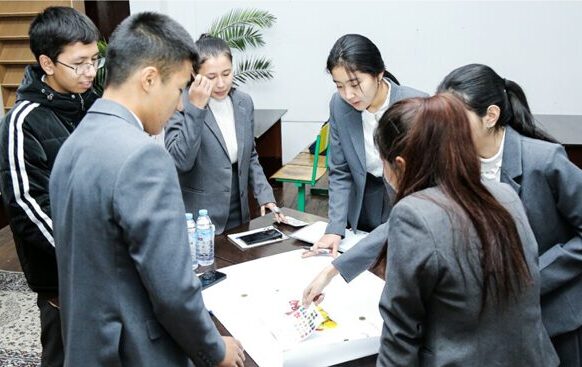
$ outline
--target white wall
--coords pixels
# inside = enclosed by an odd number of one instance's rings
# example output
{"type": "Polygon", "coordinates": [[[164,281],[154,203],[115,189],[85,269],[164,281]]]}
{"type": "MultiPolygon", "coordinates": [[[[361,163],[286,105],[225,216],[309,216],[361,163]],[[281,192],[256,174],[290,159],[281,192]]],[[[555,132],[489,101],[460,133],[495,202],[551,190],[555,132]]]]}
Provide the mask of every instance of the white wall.
{"type": "Polygon", "coordinates": [[[256,108],[287,108],[283,126],[283,152],[285,161],[293,156],[313,139],[320,123],[328,117],[328,102],[335,89],[324,67],[327,55],[335,40],[345,33],[362,33],[378,44],[388,69],[404,84],[432,93],[441,79],[454,68],[472,62],[489,64],[502,76],[518,82],[525,90],[534,113],[547,114],[582,114],[582,2],[538,1],[499,2],[493,1],[303,1],[195,1],[130,1],[131,13],[152,10],[168,14],[185,26],[195,39],[208,28],[212,20],[232,9],[254,7],[270,11],[278,18],[274,27],[265,32],[267,46],[256,53],[271,57],[275,66],[276,75],[273,81],[245,85],[241,88],[253,96],[256,108]]]}

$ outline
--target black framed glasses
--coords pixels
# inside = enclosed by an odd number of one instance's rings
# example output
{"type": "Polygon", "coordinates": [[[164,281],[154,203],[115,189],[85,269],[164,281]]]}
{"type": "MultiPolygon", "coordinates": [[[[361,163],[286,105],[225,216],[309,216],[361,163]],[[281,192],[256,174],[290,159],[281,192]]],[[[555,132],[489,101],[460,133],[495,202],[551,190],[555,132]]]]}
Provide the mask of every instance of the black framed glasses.
{"type": "Polygon", "coordinates": [[[75,71],[76,75],[82,75],[88,73],[93,67],[96,71],[102,68],[105,64],[105,58],[100,58],[88,63],[83,63],[75,66],[69,65],[60,61],[57,60],[56,63],[58,63],[75,71]]]}

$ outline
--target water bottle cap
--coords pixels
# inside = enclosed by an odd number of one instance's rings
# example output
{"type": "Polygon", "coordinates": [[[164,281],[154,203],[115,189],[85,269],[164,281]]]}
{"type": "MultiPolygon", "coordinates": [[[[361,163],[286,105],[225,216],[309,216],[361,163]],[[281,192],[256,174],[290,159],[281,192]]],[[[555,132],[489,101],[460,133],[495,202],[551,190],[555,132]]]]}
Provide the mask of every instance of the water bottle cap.
{"type": "Polygon", "coordinates": [[[199,216],[204,216],[208,215],[208,213],[207,209],[200,209],[199,212],[199,216]]]}
{"type": "Polygon", "coordinates": [[[191,213],[185,213],[186,220],[193,220],[193,214],[191,213]]]}

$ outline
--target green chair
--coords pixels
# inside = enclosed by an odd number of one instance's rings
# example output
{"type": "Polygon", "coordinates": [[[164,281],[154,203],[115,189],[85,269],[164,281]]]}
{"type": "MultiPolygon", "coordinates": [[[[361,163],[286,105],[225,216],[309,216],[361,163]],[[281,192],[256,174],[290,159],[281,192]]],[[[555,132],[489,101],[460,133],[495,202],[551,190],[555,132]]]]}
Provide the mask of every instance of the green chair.
{"type": "Polygon", "coordinates": [[[325,158],[321,157],[321,153],[327,150],[329,143],[329,124],[325,124],[321,129],[316,139],[315,148],[316,154],[310,154],[308,150],[301,151],[293,160],[286,164],[274,174],[270,177],[280,182],[293,182],[298,189],[297,206],[298,210],[304,212],[305,210],[305,189],[306,185],[314,186],[321,177],[326,173],[328,164],[328,153],[325,154],[325,158]]]}

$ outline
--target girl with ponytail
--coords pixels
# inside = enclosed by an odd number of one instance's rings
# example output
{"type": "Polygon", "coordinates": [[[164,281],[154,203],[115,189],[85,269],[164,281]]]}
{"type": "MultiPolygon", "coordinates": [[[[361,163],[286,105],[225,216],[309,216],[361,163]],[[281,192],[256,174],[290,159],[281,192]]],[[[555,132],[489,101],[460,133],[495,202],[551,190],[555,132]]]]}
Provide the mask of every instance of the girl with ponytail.
{"type": "Polygon", "coordinates": [[[318,249],[329,248],[337,255],[337,249],[347,227],[356,230],[371,231],[386,221],[392,204],[383,182],[381,162],[373,141],[373,133],[382,114],[394,103],[405,98],[420,96],[426,94],[411,88],[400,85],[398,81],[386,68],[378,47],[367,37],[357,34],[347,34],[337,39],[328,56],[326,67],[337,89],[330,102],[329,204],[329,222],[325,234],[307,255],[317,253],[318,249]]]}
{"type": "Polygon", "coordinates": [[[378,360],[378,366],[488,365],[503,366],[556,366],[558,361],[541,320],[539,277],[537,270],[537,245],[518,196],[509,186],[493,182],[483,183],[479,176],[480,164],[472,140],[472,134],[463,103],[451,94],[443,94],[428,98],[417,98],[398,102],[384,114],[375,133],[375,140],[382,158],[385,177],[397,191],[394,207],[389,220],[387,262],[386,284],[379,304],[384,323],[378,360]]]}
{"type": "Polygon", "coordinates": [[[523,90],[517,83],[503,78],[487,65],[472,64],[458,68],[445,77],[438,88],[439,92],[448,91],[459,97],[463,101],[469,117],[476,149],[481,161],[481,175],[483,179],[508,183],[519,194],[538,243],[541,288],[541,302],[544,323],[560,359],[561,366],[582,366],[582,284],[582,171],[569,161],[563,147],[536,125],[523,90]]]}

